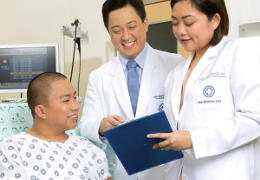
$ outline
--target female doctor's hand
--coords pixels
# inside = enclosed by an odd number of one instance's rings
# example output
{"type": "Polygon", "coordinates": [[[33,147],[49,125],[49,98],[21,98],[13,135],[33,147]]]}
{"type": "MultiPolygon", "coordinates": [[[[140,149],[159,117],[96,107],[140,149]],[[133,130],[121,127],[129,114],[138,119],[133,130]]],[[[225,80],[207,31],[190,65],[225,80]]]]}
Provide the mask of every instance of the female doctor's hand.
{"type": "Polygon", "coordinates": [[[103,132],[106,130],[110,129],[119,125],[120,124],[124,123],[124,122],[123,118],[117,115],[111,115],[113,116],[108,116],[108,117],[103,119],[100,124],[99,130],[99,134],[100,136],[104,136],[103,132]]]}
{"type": "Polygon", "coordinates": [[[192,143],[190,133],[189,131],[178,131],[178,130],[171,133],[163,133],[151,134],[147,135],[147,138],[161,138],[165,140],[161,142],[154,145],[153,147],[154,149],[161,148],[162,151],[174,150],[176,151],[183,150],[187,149],[192,148],[192,143]]]}

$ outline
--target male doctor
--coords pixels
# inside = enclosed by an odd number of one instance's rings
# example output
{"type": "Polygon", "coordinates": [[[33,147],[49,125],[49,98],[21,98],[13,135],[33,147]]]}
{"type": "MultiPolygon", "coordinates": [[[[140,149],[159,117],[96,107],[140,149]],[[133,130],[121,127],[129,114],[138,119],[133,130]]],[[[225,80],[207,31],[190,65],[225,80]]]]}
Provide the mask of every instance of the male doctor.
{"type": "Polygon", "coordinates": [[[90,75],[81,121],[79,123],[80,134],[98,143],[107,144],[106,152],[108,159],[108,163],[113,180],[164,180],[173,178],[174,171],[171,167],[171,163],[153,168],[134,175],[128,176],[125,170],[109,144],[103,134],[104,131],[135,118],[155,113],[163,110],[164,90],[164,85],[167,74],[180,62],[183,60],[183,56],[155,50],[146,43],[146,33],[148,29],[148,21],[142,0],[105,0],[102,11],[104,24],[108,31],[113,44],[118,51],[118,55],[110,61],[94,71],[90,75]]]}

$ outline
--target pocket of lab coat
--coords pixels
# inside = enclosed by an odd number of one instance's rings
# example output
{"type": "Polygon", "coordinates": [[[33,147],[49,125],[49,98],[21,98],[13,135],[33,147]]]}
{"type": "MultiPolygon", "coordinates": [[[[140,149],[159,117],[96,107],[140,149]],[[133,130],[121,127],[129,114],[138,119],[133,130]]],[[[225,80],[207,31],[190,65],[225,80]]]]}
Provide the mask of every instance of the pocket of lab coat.
{"type": "Polygon", "coordinates": [[[201,90],[201,94],[200,96],[202,100],[201,99],[201,104],[203,108],[203,115],[205,126],[209,126],[217,124],[220,124],[222,120],[223,122],[221,123],[225,123],[225,119],[223,115],[227,113],[227,115],[232,113],[233,101],[230,83],[230,81],[227,77],[223,78],[218,78],[212,77],[202,82],[201,90]]]}

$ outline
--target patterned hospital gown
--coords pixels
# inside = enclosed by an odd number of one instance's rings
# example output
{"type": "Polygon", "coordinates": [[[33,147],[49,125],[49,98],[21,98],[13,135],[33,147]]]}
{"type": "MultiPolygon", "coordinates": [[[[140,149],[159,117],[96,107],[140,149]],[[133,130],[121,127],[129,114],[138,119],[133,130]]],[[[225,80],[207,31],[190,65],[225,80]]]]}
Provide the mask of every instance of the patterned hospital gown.
{"type": "Polygon", "coordinates": [[[104,152],[97,147],[88,142],[77,139],[71,136],[64,142],[48,142],[32,136],[24,132],[21,133],[10,138],[1,144],[0,151],[0,179],[9,180],[13,179],[26,180],[103,180],[111,176],[108,171],[107,160],[104,152]]]}

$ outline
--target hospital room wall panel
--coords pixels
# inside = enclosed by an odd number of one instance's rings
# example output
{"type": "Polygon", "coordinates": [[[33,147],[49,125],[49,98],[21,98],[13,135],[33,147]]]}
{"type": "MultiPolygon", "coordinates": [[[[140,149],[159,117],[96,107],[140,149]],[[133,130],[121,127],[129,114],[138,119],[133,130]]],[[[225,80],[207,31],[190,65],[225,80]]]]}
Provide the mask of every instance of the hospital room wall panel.
{"type": "MultiPolygon", "coordinates": [[[[170,5],[170,1],[163,1],[165,2],[160,2],[152,4],[145,5],[145,7],[147,15],[148,20],[151,25],[162,22],[171,21],[171,17],[172,13],[170,5]]],[[[190,53],[184,50],[184,49],[180,43],[177,43],[177,53],[182,55],[186,58],[188,58],[190,53]]],[[[173,40],[177,41],[176,39],[173,40]]],[[[165,42],[160,42],[163,43],[165,42]]]]}

